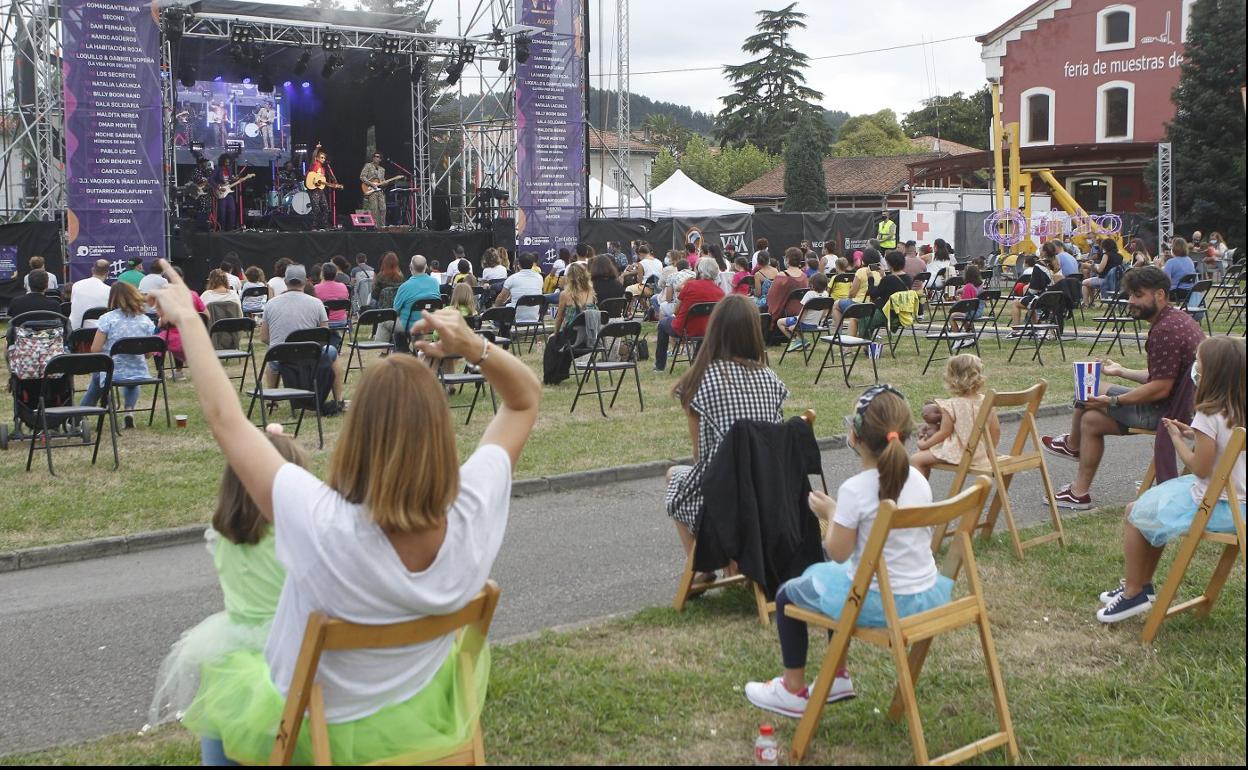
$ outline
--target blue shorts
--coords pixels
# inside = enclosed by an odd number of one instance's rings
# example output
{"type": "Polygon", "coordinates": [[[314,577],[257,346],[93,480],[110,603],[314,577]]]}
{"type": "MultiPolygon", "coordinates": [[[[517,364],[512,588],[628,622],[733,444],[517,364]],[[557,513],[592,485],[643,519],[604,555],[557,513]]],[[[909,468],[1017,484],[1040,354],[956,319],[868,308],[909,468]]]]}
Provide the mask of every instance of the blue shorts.
{"type": "Polygon", "coordinates": [[[856,303],[853,298],[847,298],[838,301],[836,305],[837,310],[843,314],[849,307],[856,303]]]}
{"type": "Polygon", "coordinates": [[[804,323],[798,324],[798,317],[787,317],[782,319],[781,320],[781,324],[791,329],[796,326],[803,331],[814,331],[820,329],[817,324],[804,323]]]}
{"type": "MultiPolygon", "coordinates": [[[[338,349],[332,344],[322,347],[321,360],[331,364],[338,358],[338,349]]],[[[274,362],[269,362],[267,366],[268,370],[274,374],[279,374],[280,370],[280,365],[274,362]]]]}

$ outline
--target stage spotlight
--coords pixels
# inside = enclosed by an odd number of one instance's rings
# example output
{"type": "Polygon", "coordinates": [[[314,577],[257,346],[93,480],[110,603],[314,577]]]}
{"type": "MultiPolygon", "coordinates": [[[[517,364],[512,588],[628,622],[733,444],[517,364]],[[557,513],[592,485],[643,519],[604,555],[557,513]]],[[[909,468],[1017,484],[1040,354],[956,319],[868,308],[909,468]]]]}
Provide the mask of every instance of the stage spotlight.
{"type": "Polygon", "coordinates": [[[308,81],[304,81],[300,84],[302,88],[307,89],[311,87],[311,83],[308,81]]]}
{"type": "Polygon", "coordinates": [[[410,77],[410,81],[414,84],[420,83],[423,79],[425,67],[425,61],[424,57],[414,57],[412,63],[410,77]]]}
{"type": "Polygon", "coordinates": [[[323,78],[330,78],[345,62],[342,56],[332,54],[327,57],[321,72],[323,78]]]}
{"type": "Polygon", "coordinates": [[[231,26],[231,42],[244,45],[249,44],[255,39],[255,30],[248,26],[244,25],[231,26]]]}
{"type": "Polygon", "coordinates": [[[446,85],[453,85],[457,83],[464,67],[464,62],[458,59],[453,59],[446,67],[446,85]]]}
{"type": "Polygon", "coordinates": [[[496,26],[494,26],[489,36],[489,37],[494,43],[501,44],[504,40],[504,35],[502,29],[496,26]]]}
{"type": "Polygon", "coordinates": [[[194,65],[188,64],[182,64],[179,68],[179,79],[182,85],[187,88],[194,87],[197,77],[197,71],[194,65]]]}
{"type": "Polygon", "coordinates": [[[167,39],[172,44],[176,46],[181,39],[184,31],[186,12],[184,8],[177,6],[165,8],[162,15],[163,19],[163,30],[167,39]]]}
{"type": "Polygon", "coordinates": [[[305,49],[301,53],[294,66],[294,75],[302,75],[307,69],[310,62],[311,52],[305,49]]]}
{"type": "Polygon", "coordinates": [[[464,64],[471,63],[475,60],[476,48],[474,45],[464,44],[460,48],[460,59],[464,64]]]}
{"type": "Polygon", "coordinates": [[[242,80],[242,84],[246,85],[250,85],[252,83],[252,79],[249,77],[244,77],[242,80]]]}
{"type": "Polygon", "coordinates": [[[272,93],[275,89],[275,85],[270,76],[266,73],[262,73],[258,80],[257,90],[262,93],[272,93]]]}
{"type": "Polygon", "coordinates": [[[293,87],[293,82],[289,80],[285,80],[283,84],[283,88],[288,89],[293,87]]]}
{"type": "Polygon", "coordinates": [[[500,73],[505,73],[509,70],[510,63],[509,58],[504,57],[499,60],[498,65],[498,69],[500,73]]]}
{"type": "Polygon", "coordinates": [[[223,75],[217,75],[213,78],[214,82],[222,82],[224,79],[223,75]]]}
{"type": "Polygon", "coordinates": [[[385,59],[381,51],[374,50],[368,55],[367,66],[370,74],[374,76],[383,75],[385,67],[385,59]]]}
{"type": "Polygon", "coordinates": [[[401,44],[400,40],[386,37],[382,39],[381,46],[382,52],[388,55],[395,55],[399,53],[401,44]]]}
{"type": "Polygon", "coordinates": [[[514,41],[515,47],[515,60],[517,64],[522,64],[526,62],[530,54],[530,46],[531,40],[527,34],[521,34],[516,36],[514,41]]]}
{"type": "Polygon", "coordinates": [[[329,31],[323,32],[321,44],[324,51],[331,52],[341,50],[342,37],[341,32],[329,31]]]}

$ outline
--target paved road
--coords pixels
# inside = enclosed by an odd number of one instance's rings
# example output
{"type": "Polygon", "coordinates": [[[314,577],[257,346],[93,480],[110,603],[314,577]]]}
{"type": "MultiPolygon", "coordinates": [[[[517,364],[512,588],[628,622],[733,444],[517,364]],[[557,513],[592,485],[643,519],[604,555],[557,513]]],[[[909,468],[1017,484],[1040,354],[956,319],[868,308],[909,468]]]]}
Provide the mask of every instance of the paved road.
{"type": "MultiPolygon", "coordinates": [[[[86,740],[143,726],[156,669],[179,632],[220,608],[221,598],[208,554],[197,544],[0,575],[0,755],[86,740]]],[[[662,512],[662,488],[657,478],[514,500],[506,542],[493,574],[504,589],[492,636],[505,640],[561,625],[580,623],[669,602],[683,561],[671,523],[662,512]]],[[[1130,499],[1148,461],[1149,438],[1131,437],[1115,441],[1108,466],[1094,491],[1100,504],[1121,503],[1130,499]]],[[[1016,481],[1012,498],[1025,521],[1035,522],[1046,515],[1038,501],[1040,485],[1035,473],[1016,481]]],[[[824,453],[824,469],[832,489],[856,469],[856,456],[844,449],[824,453]]],[[[1070,480],[1074,465],[1053,459],[1052,472],[1058,485],[1070,480]]],[[[1043,432],[1060,431],[1067,418],[1042,419],[1043,432]]],[[[949,477],[937,475],[936,486],[941,492],[949,477]]],[[[1006,424],[1003,431],[1011,437],[1016,426],[1006,424]]]]}

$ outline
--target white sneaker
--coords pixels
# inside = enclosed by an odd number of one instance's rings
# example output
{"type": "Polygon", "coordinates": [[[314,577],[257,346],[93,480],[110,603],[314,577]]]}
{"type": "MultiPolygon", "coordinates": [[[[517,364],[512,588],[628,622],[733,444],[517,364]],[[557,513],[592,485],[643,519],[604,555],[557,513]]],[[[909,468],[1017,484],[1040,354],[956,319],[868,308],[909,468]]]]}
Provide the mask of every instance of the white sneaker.
{"type": "Polygon", "coordinates": [[[749,682],[745,687],[745,695],[750,702],[757,707],[792,718],[800,718],[804,713],[809,701],[808,688],[804,688],[800,693],[792,693],[785,687],[782,677],[777,677],[767,682],[749,682]]]}
{"type": "Polygon", "coordinates": [[[835,678],[826,700],[829,704],[851,699],[857,696],[852,681],[848,675],[844,675],[835,678]]]}

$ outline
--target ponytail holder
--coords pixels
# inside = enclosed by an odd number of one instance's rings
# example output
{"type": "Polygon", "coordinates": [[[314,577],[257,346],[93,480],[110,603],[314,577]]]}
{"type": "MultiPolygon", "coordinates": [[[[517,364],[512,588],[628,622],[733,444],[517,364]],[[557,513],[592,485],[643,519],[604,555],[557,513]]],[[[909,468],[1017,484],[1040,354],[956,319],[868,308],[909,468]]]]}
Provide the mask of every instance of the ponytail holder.
{"type": "Polygon", "coordinates": [[[891,431],[886,434],[886,441],[899,440],[900,436],[898,432],[894,431],[891,431]]]}

